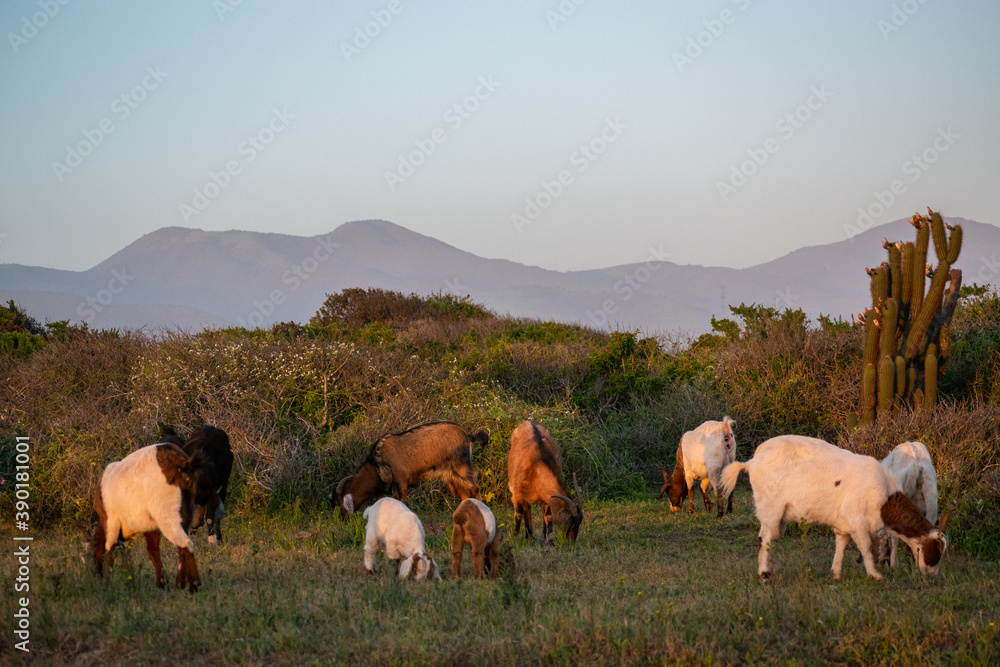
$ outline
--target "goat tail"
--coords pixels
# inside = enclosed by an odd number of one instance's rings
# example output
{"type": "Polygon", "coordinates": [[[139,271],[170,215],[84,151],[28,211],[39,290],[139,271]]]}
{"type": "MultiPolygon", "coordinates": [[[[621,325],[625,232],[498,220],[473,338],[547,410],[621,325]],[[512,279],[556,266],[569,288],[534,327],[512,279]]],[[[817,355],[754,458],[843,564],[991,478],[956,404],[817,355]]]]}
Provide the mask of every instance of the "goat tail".
{"type": "Polygon", "coordinates": [[[747,463],[736,461],[725,467],[722,471],[720,482],[720,489],[723,498],[730,496],[735,488],[740,472],[747,469],[747,463]]]}
{"type": "Polygon", "coordinates": [[[480,430],[470,436],[471,442],[480,446],[484,446],[488,444],[490,440],[490,436],[485,430],[480,430]]]}

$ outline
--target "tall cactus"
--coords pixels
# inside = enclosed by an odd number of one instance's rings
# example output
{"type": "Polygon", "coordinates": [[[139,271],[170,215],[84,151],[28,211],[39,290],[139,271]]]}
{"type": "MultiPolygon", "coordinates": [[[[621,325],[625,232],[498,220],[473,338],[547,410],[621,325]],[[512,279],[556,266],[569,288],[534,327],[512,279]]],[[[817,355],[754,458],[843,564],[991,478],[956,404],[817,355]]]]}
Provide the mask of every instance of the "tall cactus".
{"type": "Polygon", "coordinates": [[[860,424],[873,423],[878,414],[886,414],[903,406],[916,409],[933,409],[937,401],[937,377],[947,363],[950,348],[949,323],[957,305],[961,286],[961,271],[952,267],[958,258],[962,243],[962,227],[945,224],[939,213],[928,210],[928,216],[917,214],[910,220],[916,230],[916,242],[882,243],[888,254],[888,260],[875,269],[870,269],[872,306],[862,314],[864,329],[860,406],[860,424]],[[938,264],[933,269],[926,263],[932,239],[938,264]],[[926,275],[932,278],[925,295],[926,275]]]}

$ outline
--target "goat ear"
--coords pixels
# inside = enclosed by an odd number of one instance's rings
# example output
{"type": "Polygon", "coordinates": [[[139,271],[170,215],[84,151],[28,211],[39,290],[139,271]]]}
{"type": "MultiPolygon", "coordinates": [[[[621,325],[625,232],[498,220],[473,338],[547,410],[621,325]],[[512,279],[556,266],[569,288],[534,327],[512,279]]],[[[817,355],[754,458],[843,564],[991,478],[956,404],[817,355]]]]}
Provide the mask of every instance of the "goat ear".
{"type": "Polygon", "coordinates": [[[352,494],[348,494],[342,499],[342,504],[344,508],[349,514],[353,514],[355,510],[354,502],[352,494]]]}

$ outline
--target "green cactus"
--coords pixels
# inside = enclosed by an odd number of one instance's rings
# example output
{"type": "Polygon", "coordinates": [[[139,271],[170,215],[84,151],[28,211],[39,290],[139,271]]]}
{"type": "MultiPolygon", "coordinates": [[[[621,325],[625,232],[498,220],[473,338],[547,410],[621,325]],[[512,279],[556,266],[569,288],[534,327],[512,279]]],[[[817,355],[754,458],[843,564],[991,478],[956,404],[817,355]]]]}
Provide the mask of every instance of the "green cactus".
{"type": "Polygon", "coordinates": [[[921,309],[912,320],[907,337],[905,355],[906,361],[912,361],[921,350],[928,327],[941,305],[946,281],[949,275],[949,268],[947,263],[942,262],[934,272],[931,283],[921,309]]]}
{"type": "Polygon", "coordinates": [[[895,299],[897,303],[901,301],[901,295],[903,283],[902,276],[902,253],[898,244],[886,244],[889,260],[889,277],[891,298],[895,299]]]}
{"type": "Polygon", "coordinates": [[[925,373],[924,394],[924,407],[931,411],[936,406],[937,394],[938,361],[937,352],[937,346],[932,343],[928,347],[925,360],[924,369],[925,373]]]}
{"type": "Polygon", "coordinates": [[[901,298],[901,303],[904,308],[908,306],[912,300],[912,290],[914,282],[913,276],[914,244],[908,241],[904,246],[902,257],[902,275],[901,298]]]}
{"type": "Polygon", "coordinates": [[[880,336],[879,358],[886,357],[894,357],[896,352],[896,338],[898,318],[898,301],[894,298],[890,298],[885,302],[879,324],[880,336]]]}
{"type": "Polygon", "coordinates": [[[872,306],[863,313],[864,344],[858,421],[863,425],[873,423],[879,413],[885,414],[907,406],[917,409],[933,409],[937,401],[937,378],[947,364],[950,350],[949,323],[959,300],[962,271],[951,268],[960,253],[963,236],[961,227],[946,225],[939,213],[928,210],[928,216],[915,215],[911,220],[916,232],[916,241],[903,243],[882,242],[889,260],[870,270],[872,306]],[[933,238],[938,264],[932,269],[927,264],[929,245],[933,238]],[[931,278],[929,287],[924,279],[928,274],[931,278]]]}
{"type": "Polygon", "coordinates": [[[895,358],[896,378],[896,391],[897,403],[901,404],[903,399],[907,393],[907,367],[904,358],[898,354],[895,358]]]}
{"type": "Polygon", "coordinates": [[[948,253],[948,245],[945,226],[943,220],[938,212],[930,212],[931,230],[937,257],[940,263],[946,261],[948,253]]]}
{"type": "Polygon", "coordinates": [[[923,302],[927,261],[927,255],[930,233],[929,224],[925,222],[917,215],[911,222],[917,229],[917,233],[912,270],[911,303],[911,313],[919,310],[923,302]]]}
{"type": "Polygon", "coordinates": [[[862,366],[863,370],[869,364],[873,365],[877,362],[878,356],[879,328],[876,324],[876,313],[874,309],[866,309],[864,316],[864,337],[865,343],[862,366]]]}
{"type": "Polygon", "coordinates": [[[874,423],[875,418],[876,396],[876,370],[874,364],[869,363],[864,368],[861,390],[861,413],[860,424],[865,425],[874,423]]]}
{"type": "Polygon", "coordinates": [[[951,233],[946,260],[948,263],[953,265],[956,262],[962,246],[963,235],[962,226],[957,226],[953,227],[949,226],[951,233]]]}
{"type": "Polygon", "coordinates": [[[895,393],[894,389],[895,379],[895,365],[893,361],[889,356],[884,356],[880,362],[878,368],[878,394],[877,411],[881,414],[888,414],[891,410],[893,406],[895,393]]]}

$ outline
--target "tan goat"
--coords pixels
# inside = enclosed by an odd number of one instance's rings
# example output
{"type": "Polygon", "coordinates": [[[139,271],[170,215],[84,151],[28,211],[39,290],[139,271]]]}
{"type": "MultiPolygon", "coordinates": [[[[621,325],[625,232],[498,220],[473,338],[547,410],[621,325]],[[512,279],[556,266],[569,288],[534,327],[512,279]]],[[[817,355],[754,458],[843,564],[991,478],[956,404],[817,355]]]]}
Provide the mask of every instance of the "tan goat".
{"type": "Polygon", "coordinates": [[[462,559],[465,545],[469,544],[473,565],[474,577],[483,579],[484,573],[495,578],[499,573],[499,561],[501,540],[495,517],[489,507],[477,499],[470,498],[462,501],[453,515],[452,554],[452,578],[460,577],[462,559]]]}
{"type": "Polygon", "coordinates": [[[514,429],[511,438],[511,446],[508,461],[508,484],[515,510],[515,534],[520,534],[520,521],[524,520],[527,538],[533,537],[531,522],[531,504],[543,504],[543,538],[550,543],[555,540],[554,526],[563,527],[568,538],[575,541],[583,518],[580,490],[573,475],[577,501],[571,500],[561,482],[562,464],[560,448],[546,429],[533,421],[527,419],[514,429]]]}

